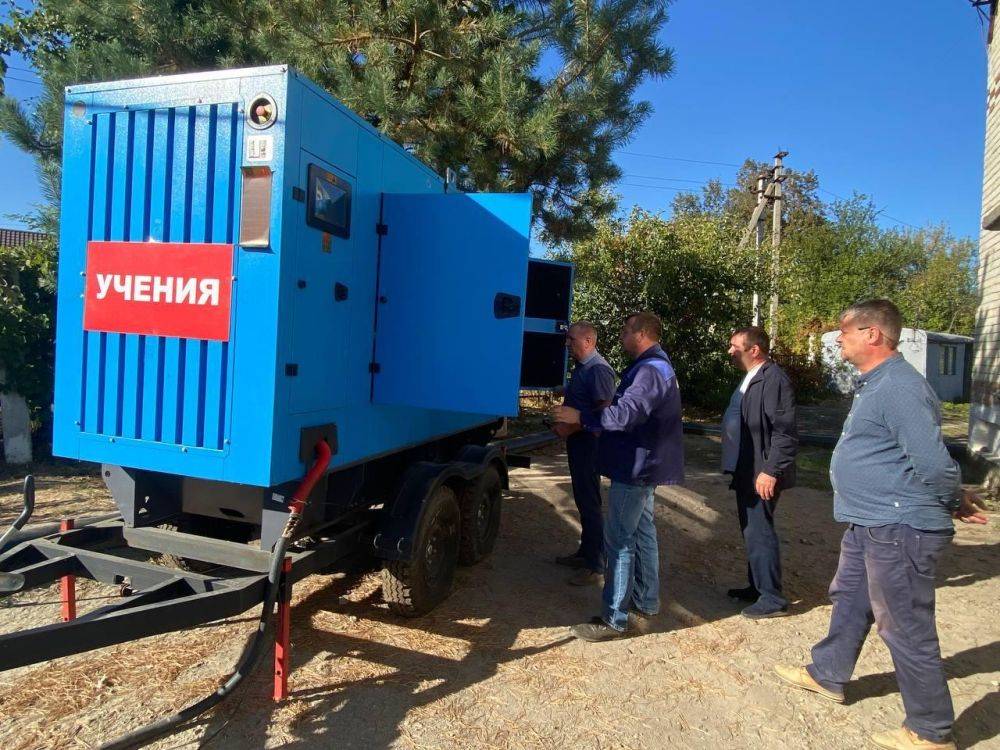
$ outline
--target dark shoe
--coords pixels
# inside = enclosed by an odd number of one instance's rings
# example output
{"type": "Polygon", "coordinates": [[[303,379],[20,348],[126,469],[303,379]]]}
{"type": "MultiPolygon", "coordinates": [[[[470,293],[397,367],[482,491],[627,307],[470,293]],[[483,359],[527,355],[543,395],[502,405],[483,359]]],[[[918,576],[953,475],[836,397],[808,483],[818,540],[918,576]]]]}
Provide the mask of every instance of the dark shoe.
{"type": "Polygon", "coordinates": [[[604,583],[604,576],[602,573],[585,568],[576,571],[568,580],[568,584],[576,586],[594,586],[603,587],[604,583]]]}
{"type": "Polygon", "coordinates": [[[590,642],[597,642],[619,638],[626,634],[622,631],[618,631],[612,628],[599,618],[594,618],[590,622],[573,626],[570,630],[571,634],[576,638],[590,642]]]}
{"type": "Polygon", "coordinates": [[[628,614],[628,625],[629,629],[634,630],[637,635],[646,635],[653,631],[653,616],[641,612],[637,610],[631,610],[628,614]]]}
{"type": "Polygon", "coordinates": [[[762,619],[788,616],[787,606],[777,609],[762,604],[759,602],[742,610],[741,614],[748,619],[762,619]]]}
{"type": "Polygon", "coordinates": [[[750,586],[743,588],[732,588],[727,591],[727,596],[734,599],[751,603],[756,602],[759,597],[759,593],[757,589],[750,586]]]}
{"type": "Polygon", "coordinates": [[[555,557],[556,564],[578,569],[586,567],[587,563],[584,557],[578,553],[572,554],[574,555],[555,557]]]}

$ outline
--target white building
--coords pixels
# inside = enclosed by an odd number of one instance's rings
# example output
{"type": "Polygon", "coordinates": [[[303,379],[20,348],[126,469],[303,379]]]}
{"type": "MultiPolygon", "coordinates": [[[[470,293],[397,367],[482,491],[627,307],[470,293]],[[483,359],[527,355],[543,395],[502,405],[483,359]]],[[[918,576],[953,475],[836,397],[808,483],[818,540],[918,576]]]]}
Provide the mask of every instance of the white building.
{"type": "Polygon", "coordinates": [[[981,296],[976,318],[975,331],[976,350],[972,370],[972,384],[970,406],[969,452],[996,460],[998,467],[990,481],[995,487],[1000,481],[1000,41],[997,37],[997,4],[995,0],[987,6],[990,16],[986,102],[986,119],[982,200],[982,227],[979,246],[979,287],[981,296]]]}
{"type": "MultiPolygon", "coordinates": [[[[971,366],[973,338],[965,336],[928,331],[920,329],[903,328],[898,348],[904,358],[925,376],[941,401],[969,401],[969,374],[971,366]]],[[[822,334],[822,359],[831,372],[831,389],[843,394],[852,394],[857,370],[841,359],[836,341],[839,331],[833,331],[822,334]]]]}

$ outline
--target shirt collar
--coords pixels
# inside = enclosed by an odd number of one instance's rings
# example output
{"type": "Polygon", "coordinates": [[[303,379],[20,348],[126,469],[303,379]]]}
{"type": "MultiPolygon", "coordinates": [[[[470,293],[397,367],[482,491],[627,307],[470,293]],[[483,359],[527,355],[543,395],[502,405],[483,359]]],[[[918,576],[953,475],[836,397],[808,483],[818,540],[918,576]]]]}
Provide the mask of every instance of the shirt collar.
{"type": "Polygon", "coordinates": [[[635,359],[634,362],[640,361],[650,357],[657,357],[664,354],[662,347],[658,343],[652,345],[635,359]]]}
{"type": "Polygon", "coordinates": [[[901,354],[898,353],[888,358],[877,366],[866,372],[858,375],[857,380],[858,386],[863,385],[874,379],[879,377],[892,366],[903,359],[901,354]]]}
{"type": "Polygon", "coordinates": [[[745,377],[745,382],[749,382],[760,370],[767,361],[760,363],[752,368],[748,371],[745,377]]]}
{"type": "Polygon", "coordinates": [[[581,360],[578,361],[579,366],[585,366],[589,364],[596,359],[599,355],[598,350],[597,352],[596,347],[592,352],[581,360]]]}

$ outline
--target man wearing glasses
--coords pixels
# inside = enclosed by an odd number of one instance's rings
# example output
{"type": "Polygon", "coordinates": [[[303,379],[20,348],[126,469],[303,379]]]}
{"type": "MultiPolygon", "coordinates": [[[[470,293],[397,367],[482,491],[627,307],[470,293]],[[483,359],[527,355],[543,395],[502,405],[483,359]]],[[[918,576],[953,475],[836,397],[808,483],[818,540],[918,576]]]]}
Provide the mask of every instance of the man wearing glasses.
{"type": "Polygon", "coordinates": [[[952,515],[965,522],[987,523],[971,496],[962,497],[960,471],[942,440],[940,405],[928,382],[896,351],[902,327],[901,313],[890,300],[872,300],[855,304],[841,314],[838,341],[842,357],[860,370],[854,401],[830,463],[836,520],[849,524],[842,541],[838,569],[829,591],[833,606],[828,636],[812,647],[812,663],[804,667],[776,666],[776,673],[788,683],[842,704],[845,684],[850,680],[864,641],[873,623],[890,650],[906,715],[902,728],[872,735],[873,743],[888,750],[952,749],[953,706],[945,677],[935,622],[935,576],[938,560],[953,536],[952,515]]]}

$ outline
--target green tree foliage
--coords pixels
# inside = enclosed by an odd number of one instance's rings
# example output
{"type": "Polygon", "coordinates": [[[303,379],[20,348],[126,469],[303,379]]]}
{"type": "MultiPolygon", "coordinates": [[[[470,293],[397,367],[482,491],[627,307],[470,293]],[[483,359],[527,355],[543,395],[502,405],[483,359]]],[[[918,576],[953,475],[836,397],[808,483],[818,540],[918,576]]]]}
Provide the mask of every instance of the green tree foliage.
{"type": "Polygon", "coordinates": [[[719,252],[720,247],[734,247],[738,226],[699,215],[682,216],[669,221],[636,208],[626,220],[602,221],[593,237],[575,244],[561,256],[577,264],[574,307],[574,318],[591,320],[599,330],[599,348],[620,369],[628,362],[617,335],[627,315],[642,310],[654,310],[665,322],[663,345],[671,357],[681,383],[686,403],[715,404],[727,394],[733,372],[726,352],[731,331],[749,317],[751,277],[743,270],[749,258],[719,252]]]}
{"type": "Polygon", "coordinates": [[[462,188],[480,191],[532,191],[542,238],[556,243],[586,235],[597,219],[608,216],[615,206],[606,189],[621,176],[611,156],[650,114],[650,104],[635,98],[640,83],[671,74],[672,54],[656,38],[666,21],[667,0],[510,0],[502,3],[485,0],[195,0],[42,0],[27,10],[8,0],[10,20],[0,27],[0,54],[21,53],[32,62],[46,88],[34,113],[7,98],[0,112],[0,131],[38,157],[44,169],[57,174],[61,141],[62,91],[67,84],[226,67],[288,63],[300,69],[399,142],[404,143],[442,174],[447,166],[457,170],[462,188]]]}
{"type": "Polygon", "coordinates": [[[32,408],[33,418],[46,420],[51,399],[53,364],[52,331],[54,327],[55,295],[54,240],[47,239],[37,243],[19,247],[0,247],[0,361],[5,372],[5,388],[22,394],[32,408]]]}
{"type": "MultiPolygon", "coordinates": [[[[574,244],[565,256],[578,264],[574,316],[593,319],[603,333],[601,346],[620,367],[626,361],[615,336],[627,314],[649,308],[665,320],[665,344],[679,375],[687,403],[718,407],[723,404],[737,376],[725,355],[731,330],[751,323],[753,291],[766,301],[771,289],[769,230],[758,258],[751,244],[739,252],[737,246],[755,204],[756,176],[765,165],[748,161],[738,175],[738,186],[727,190],[718,182],[708,184],[700,194],[684,194],[675,199],[673,218],[666,220],[637,210],[627,219],[602,222],[593,238],[574,244]]],[[[824,377],[809,355],[818,351],[817,334],[836,328],[839,312],[865,297],[888,297],[900,305],[906,325],[951,333],[971,334],[977,300],[974,242],[955,238],[941,227],[907,233],[879,227],[877,210],[863,195],[827,203],[818,198],[819,184],[816,174],[790,172],[785,180],[777,358],[792,372],[802,396],[821,395],[824,377]]]]}

